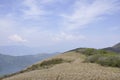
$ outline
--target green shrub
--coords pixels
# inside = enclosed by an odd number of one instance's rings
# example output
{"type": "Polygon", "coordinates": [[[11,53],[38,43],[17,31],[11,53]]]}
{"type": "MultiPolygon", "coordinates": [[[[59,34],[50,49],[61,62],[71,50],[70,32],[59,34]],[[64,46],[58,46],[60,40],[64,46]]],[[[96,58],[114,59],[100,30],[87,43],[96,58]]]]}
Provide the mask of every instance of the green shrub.
{"type": "Polygon", "coordinates": [[[116,56],[103,57],[100,57],[97,61],[97,63],[102,65],[105,66],[120,67],[120,56],[116,55],[116,56]]]}
{"type": "Polygon", "coordinates": [[[32,65],[31,67],[27,68],[27,71],[35,70],[40,69],[46,69],[52,67],[54,65],[59,64],[64,62],[68,62],[68,63],[72,61],[65,60],[61,58],[54,58],[56,59],[46,60],[38,64],[32,65]]]}
{"type": "Polygon", "coordinates": [[[117,55],[109,54],[110,55],[106,54],[96,54],[94,55],[88,56],[85,61],[86,62],[97,63],[103,66],[107,66],[116,67],[120,67],[120,55],[116,54],[117,55]]]}
{"type": "Polygon", "coordinates": [[[88,56],[85,61],[85,62],[89,62],[93,63],[97,62],[97,60],[103,55],[97,54],[89,56],[88,56]]]}
{"type": "Polygon", "coordinates": [[[91,48],[82,48],[74,50],[78,53],[81,53],[87,56],[94,55],[96,50],[97,49],[91,48]]]}
{"type": "Polygon", "coordinates": [[[86,50],[81,53],[85,54],[87,56],[94,55],[96,51],[95,49],[91,48],[87,48],[86,50]]]}
{"type": "Polygon", "coordinates": [[[46,60],[48,61],[43,61],[40,65],[41,67],[45,66],[56,65],[54,64],[59,64],[63,62],[64,62],[64,60],[60,58],[55,58],[57,59],[46,60]]]}
{"type": "Polygon", "coordinates": [[[105,66],[119,67],[120,67],[120,55],[113,52],[109,52],[104,50],[100,50],[89,48],[85,48],[87,49],[82,50],[82,53],[87,56],[86,60],[84,62],[98,63],[99,64],[105,66]]]}
{"type": "Polygon", "coordinates": [[[82,48],[80,49],[76,49],[76,53],[77,52],[81,53],[87,56],[96,55],[97,54],[110,55],[116,54],[117,53],[109,52],[104,50],[100,50],[92,48],[82,48]]]}

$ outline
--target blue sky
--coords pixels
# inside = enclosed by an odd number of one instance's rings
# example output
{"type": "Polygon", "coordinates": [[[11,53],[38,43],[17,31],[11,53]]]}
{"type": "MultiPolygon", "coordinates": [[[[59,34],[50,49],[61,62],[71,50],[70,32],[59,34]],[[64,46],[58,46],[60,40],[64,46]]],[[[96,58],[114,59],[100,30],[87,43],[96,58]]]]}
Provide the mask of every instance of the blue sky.
{"type": "Polygon", "coordinates": [[[0,46],[9,45],[23,45],[31,47],[38,47],[44,52],[48,51],[52,52],[61,51],[67,50],[79,47],[88,47],[101,48],[114,45],[115,44],[119,42],[120,42],[120,1],[118,0],[0,0],[0,46]]]}

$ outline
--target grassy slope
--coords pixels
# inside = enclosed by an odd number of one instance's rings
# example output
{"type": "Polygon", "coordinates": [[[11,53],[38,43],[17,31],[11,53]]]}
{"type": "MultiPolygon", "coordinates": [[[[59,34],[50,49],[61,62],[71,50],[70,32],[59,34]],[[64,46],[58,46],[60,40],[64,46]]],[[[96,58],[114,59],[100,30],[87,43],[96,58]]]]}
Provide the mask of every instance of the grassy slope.
{"type": "MultiPolygon", "coordinates": [[[[120,80],[120,68],[104,67],[97,64],[91,63],[83,63],[83,62],[85,58],[85,56],[79,53],[77,53],[73,51],[69,52],[67,52],[63,54],[61,54],[50,59],[57,58],[61,58],[65,60],[70,60],[73,62],[69,63],[65,62],[60,64],[57,64],[52,67],[47,69],[43,69],[30,71],[29,72],[27,71],[23,73],[4,79],[2,80],[120,80]]],[[[48,60],[50,60],[49,58],[48,60]]],[[[38,62],[37,64],[39,64],[38,62]]]]}

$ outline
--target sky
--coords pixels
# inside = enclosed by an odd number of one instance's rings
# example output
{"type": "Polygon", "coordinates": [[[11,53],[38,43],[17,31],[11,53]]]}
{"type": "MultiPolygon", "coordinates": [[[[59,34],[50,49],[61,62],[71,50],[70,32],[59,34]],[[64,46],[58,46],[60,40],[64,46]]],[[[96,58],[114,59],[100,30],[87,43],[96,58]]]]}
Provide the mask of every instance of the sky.
{"type": "Polygon", "coordinates": [[[24,45],[30,47],[39,47],[41,51],[45,52],[48,51],[52,52],[63,51],[72,49],[80,47],[84,47],[101,48],[111,46],[119,42],[120,42],[120,0],[0,0],[0,46],[15,45],[24,45]]]}

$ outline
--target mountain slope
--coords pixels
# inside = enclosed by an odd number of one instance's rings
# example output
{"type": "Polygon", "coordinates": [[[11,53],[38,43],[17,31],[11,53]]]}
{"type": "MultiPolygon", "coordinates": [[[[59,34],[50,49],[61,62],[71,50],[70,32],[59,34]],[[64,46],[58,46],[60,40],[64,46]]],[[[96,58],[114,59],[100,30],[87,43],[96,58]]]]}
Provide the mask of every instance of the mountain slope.
{"type": "Polygon", "coordinates": [[[32,65],[34,63],[42,60],[51,56],[56,55],[54,54],[43,54],[33,55],[19,56],[13,56],[0,54],[0,75],[8,74],[16,72],[21,70],[27,67],[28,66],[32,65]]]}
{"type": "Polygon", "coordinates": [[[120,43],[117,44],[111,47],[104,48],[104,50],[110,51],[118,53],[120,53],[120,43]]]}
{"type": "Polygon", "coordinates": [[[33,65],[29,67],[23,71],[16,74],[10,77],[3,79],[4,80],[119,80],[120,78],[120,68],[106,67],[101,66],[97,64],[91,63],[84,63],[84,61],[86,58],[86,56],[79,52],[74,50],[72,50],[67,52],[66,52],[62,54],[56,56],[43,61],[33,65]],[[53,61],[53,63],[50,62],[53,61]],[[54,61],[55,60],[57,61],[54,61]]]}

